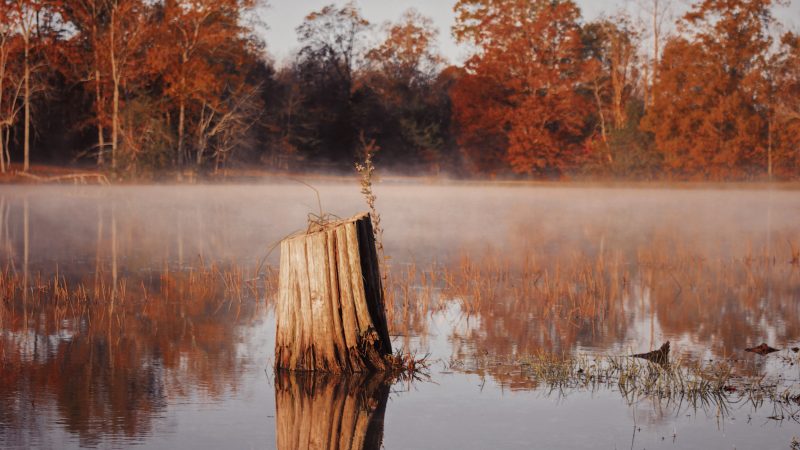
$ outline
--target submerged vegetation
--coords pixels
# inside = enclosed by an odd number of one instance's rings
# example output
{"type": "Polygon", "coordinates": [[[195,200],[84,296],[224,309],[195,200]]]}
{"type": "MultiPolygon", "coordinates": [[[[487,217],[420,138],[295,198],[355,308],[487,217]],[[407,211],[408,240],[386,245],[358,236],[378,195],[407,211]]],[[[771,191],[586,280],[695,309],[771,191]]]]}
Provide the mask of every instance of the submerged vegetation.
{"type": "MultiPolygon", "coordinates": [[[[620,341],[638,313],[651,320],[657,315],[660,327],[677,334],[690,322],[722,333],[713,345],[744,350],[742,327],[749,324],[737,322],[729,335],[721,322],[741,320],[741,310],[729,317],[725,306],[732,295],[740,298],[737,308],[760,310],[765,299],[774,299],[767,307],[786,310],[784,334],[789,339],[800,327],[792,310],[800,283],[800,273],[790,260],[781,262],[773,256],[754,257],[750,255],[709,261],[688,249],[640,248],[629,263],[620,255],[573,255],[565,261],[540,262],[526,255],[519,266],[490,253],[477,261],[465,255],[453,266],[434,265],[422,271],[409,264],[389,274],[386,295],[387,316],[392,334],[408,349],[420,344],[413,337],[425,338],[432,316],[456,311],[458,320],[474,320],[477,324],[462,334],[454,328],[454,354],[445,369],[489,374],[514,388],[576,389],[614,387],[627,396],[688,397],[735,393],[773,401],[798,401],[798,393],[781,392],[778,384],[762,376],[757,365],[740,358],[725,356],[705,364],[689,351],[663,364],[633,358],[632,352],[620,350],[618,355],[559,354],[557,349],[574,349],[588,333],[596,345],[608,338],[607,346],[620,341]],[[558,331],[556,336],[529,336],[530,325],[558,331]]],[[[7,332],[33,330],[47,334],[78,333],[115,330],[160,329],[159,321],[185,316],[187,311],[205,315],[183,323],[192,332],[204,322],[254,320],[260,308],[271,308],[276,287],[277,270],[268,266],[257,276],[240,267],[201,264],[177,271],[167,268],[143,278],[112,277],[107,273],[98,273],[92,280],[70,279],[64,275],[28,275],[8,266],[0,274],[0,322],[7,332]]],[[[433,364],[429,355],[420,358],[410,351],[399,351],[390,357],[393,376],[404,380],[425,379],[433,364]]],[[[786,364],[796,364],[796,353],[786,353],[786,364]]],[[[2,351],[13,352],[11,341],[6,341],[2,351]]],[[[526,251],[529,256],[544,252],[526,251]]]]}
{"type": "Polygon", "coordinates": [[[756,408],[772,408],[770,420],[800,423],[800,389],[790,381],[777,376],[744,376],[736,372],[732,361],[720,361],[701,363],[679,358],[663,365],[626,356],[605,356],[582,354],[561,356],[544,352],[510,360],[500,358],[482,357],[467,363],[461,360],[451,360],[446,365],[446,370],[456,370],[484,377],[489,374],[513,389],[536,389],[551,395],[568,396],[576,392],[587,391],[595,392],[604,389],[616,390],[631,406],[645,400],[655,404],[693,411],[709,411],[721,417],[728,416],[733,405],[748,404],[756,408]]]}

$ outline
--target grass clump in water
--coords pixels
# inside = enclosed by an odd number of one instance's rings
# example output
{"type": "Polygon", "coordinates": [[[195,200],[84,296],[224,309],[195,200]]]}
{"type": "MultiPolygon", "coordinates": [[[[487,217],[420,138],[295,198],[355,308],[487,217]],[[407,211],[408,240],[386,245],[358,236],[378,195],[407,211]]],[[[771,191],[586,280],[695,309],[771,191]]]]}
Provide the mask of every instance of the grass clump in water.
{"type": "MultiPolygon", "coordinates": [[[[768,399],[771,403],[787,405],[800,401],[800,395],[790,389],[782,390],[780,383],[774,383],[764,377],[744,377],[736,374],[732,365],[725,361],[700,365],[680,359],[662,364],[626,356],[559,355],[545,352],[541,352],[520,358],[504,361],[487,357],[477,358],[469,364],[459,360],[450,361],[449,367],[463,372],[492,375],[499,383],[508,383],[513,388],[528,389],[543,388],[550,391],[566,392],[576,390],[616,389],[631,402],[644,398],[687,401],[694,405],[722,404],[732,396],[759,404],[768,399]]],[[[784,410],[781,417],[796,417],[784,410]]]]}

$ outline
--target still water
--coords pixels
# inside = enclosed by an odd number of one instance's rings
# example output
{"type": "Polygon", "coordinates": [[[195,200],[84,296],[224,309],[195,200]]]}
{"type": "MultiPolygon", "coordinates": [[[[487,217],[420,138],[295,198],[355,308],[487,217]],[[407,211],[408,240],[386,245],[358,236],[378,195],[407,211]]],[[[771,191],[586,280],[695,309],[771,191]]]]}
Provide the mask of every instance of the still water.
{"type": "Polygon", "coordinates": [[[273,244],[306,225],[307,214],[349,216],[366,209],[355,183],[314,183],[320,194],[301,184],[288,182],[246,186],[44,187],[0,187],[0,261],[3,272],[0,311],[0,448],[140,447],[145,448],[416,448],[789,449],[800,436],[800,360],[791,349],[800,343],[800,200],[797,191],[724,189],[720,190],[383,183],[376,188],[391,276],[387,281],[387,306],[394,346],[428,355],[429,368],[423,380],[390,382],[372,377],[346,379],[275,376],[272,369],[274,272],[279,258],[273,244]],[[524,362],[531,355],[625,355],[653,350],[669,339],[673,357],[696,365],[722,361],[734,369],[740,386],[755,376],[785,394],[782,401],[744,394],[733,388],[709,399],[624,394],[616,385],[551,384],[531,375],[524,362]],[[743,351],[763,341],[781,350],[765,357],[743,351]]]}

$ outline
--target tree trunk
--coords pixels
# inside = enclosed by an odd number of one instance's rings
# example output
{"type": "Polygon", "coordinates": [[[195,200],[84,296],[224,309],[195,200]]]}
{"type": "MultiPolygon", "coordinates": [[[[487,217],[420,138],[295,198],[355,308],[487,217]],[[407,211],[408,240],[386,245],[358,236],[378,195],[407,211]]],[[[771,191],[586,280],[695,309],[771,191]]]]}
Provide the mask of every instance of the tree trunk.
{"type": "Polygon", "coordinates": [[[281,242],[281,253],[278,303],[276,310],[276,369],[346,373],[387,370],[389,365],[384,357],[392,353],[385,312],[379,265],[370,216],[364,213],[351,218],[319,226],[314,230],[287,238],[281,242]]]}
{"type": "Polygon", "coordinates": [[[3,131],[3,127],[4,126],[0,125],[0,172],[5,173],[6,173],[5,152],[4,146],[3,131]]]}
{"type": "Polygon", "coordinates": [[[119,81],[117,77],[115,77],[114,82],[112,114],[112,138],[111,161],[112,169],[117,169],[118,136],[119,124],[119,81]]]}
{"type": "Polygon", "coordinates": [[[323,374],[300,374],[280,371],[275,378],[277,450],[334,449],[365,450],[380,450],[382,445],[385,412],[390,386],[380,374],[368,376],[364,375],[341,377],[323,374]]]}
{"type": "Polygon", "coordinates": [[[184,151],[185,141],[185,113],[187,96],[186,93],[186,75],[185,71],[188,60],[188,55],[186,50],[184,49],[181,55],[181,60],[179,90],[179,107],[178,130],[178,146],[177,150],[178,154],[178,166],[181,170],[185,163],[186,156],[184,151]]]}
{"type": "MultiPolygon", "coordinates": [[[[96,114],[98,139],[98,146],[97,165],[101,167],[104,163],[104,155],[105,147],[103,127],[103,120],[102,111],[103,106],[101,86],[100,58],[99,53],[99,41],[97,37],[97,32],[96,25],[93,25],[93,41],[94,45],[95,73],[96,114]]],[[[96,14],[93,19],[97,20],[96,14]]]]}
{"type": "Polygon", "coordinates": [[[110,55],[111,71],[113,84],[112,103],[112,122],[111,145],[111,163],[112,169],[117,169],[117,163],[118,138],[119,124],[119,106],[120,68],[118,68],[115,49],[116,15],[116,5],[111,12],[109,48],[110,55]]]}
{"type": "Polygon", "coordinates": [[[29,39],[27,35],[30,31],[26,30],[24,40],[24,88],[25,92],[24,109],[24,153],[23,172],[27,172],[29,169],[30,137],[30,77],[29,54],[29,39]]]}
{"type": "Polygon", "coordinates": [[[768,159],[767,164],[767,168],[768,180],[772,182],[773,170],[773,137],[772,139],[773,131],[773,124],[772,113],[770,110],[768,120],[768,136],[767,155],[768,159]]]}
{"type": "MultiPolygon", "coordinates": [[[[2,107],[3,103],[4,84],[7,61],[6,39],[4,35],[0,44],[0,107],[2,107]]],[[[3,133],[5,127],[4,120],[0,121],[0,171],[6,174],[5,148],[4,147],[3,133]]],[[[0,117],[1,120],[5,118],[0,117]]],[[[10,126],[9,131],[10,133],[10,126]]]]}
{"type": "Polygon", "coordinates": [[[178,130],[177,160],[178,169],[182,169],[184,165],[184,152],[183,148],[185,120],[185,105],[184,100],[181,93],[181,97],[179,105],[178,130]]]}
{"type": "Polygon", "coordinates": [[[603,142],[607,144],[607,134],[605,114],[603,110],[603,103],[600,94],[600,88],[597,80],[594,80],[594,87],[593,91],[597,106],[600,120],[601,131],[601,135],[603,142]]]}
{"type": "Polygon", "coordinates": [[[7,163],[9,167],[11,163],[10,148],[10,140],[11,132],[10,128],[6,128],[4,145],[3,145],[5,153],[5,159],[7,163]]]}
{"type": "Polygon", "coordinates": [[[659,9],[659,0],[654,0],[653,7],[653,21],[654,45],[652,73],[651,94],[651,104],[655,102],[656,93],[657,91],[656,87],[658,80],[659,57],[660,47],[660,43],[661,21],[664,20],[658,16],[660,16],[659,9]]]}

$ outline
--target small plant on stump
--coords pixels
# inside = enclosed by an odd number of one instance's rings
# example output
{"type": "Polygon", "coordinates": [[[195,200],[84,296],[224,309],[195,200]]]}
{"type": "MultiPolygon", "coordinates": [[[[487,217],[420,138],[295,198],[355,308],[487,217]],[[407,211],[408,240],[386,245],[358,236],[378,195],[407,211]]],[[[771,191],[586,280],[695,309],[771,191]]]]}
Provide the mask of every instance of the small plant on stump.
{"type": "Polygon", "coordinates": [[[376,196],[372,190],[375,167],[373,163],[373,156],[381,148],[375,144],[374,138],[367,141],[362,130],[360,134],[361,151],[364,159],[363,163],[356,163],[355,167],[360,176],[361,193],[363,194],[370,211],[376,246],[380,256],[382,278],[385,284],[387,277],[387,258],[384,251],[382,240],[383,230],[380,224],[381,220],[380,216],[375,207],[376,196]]]}

